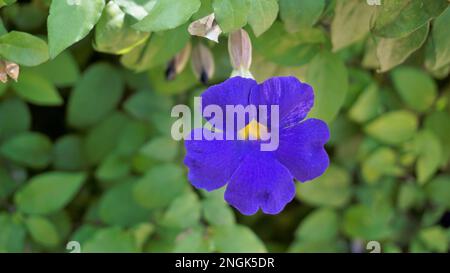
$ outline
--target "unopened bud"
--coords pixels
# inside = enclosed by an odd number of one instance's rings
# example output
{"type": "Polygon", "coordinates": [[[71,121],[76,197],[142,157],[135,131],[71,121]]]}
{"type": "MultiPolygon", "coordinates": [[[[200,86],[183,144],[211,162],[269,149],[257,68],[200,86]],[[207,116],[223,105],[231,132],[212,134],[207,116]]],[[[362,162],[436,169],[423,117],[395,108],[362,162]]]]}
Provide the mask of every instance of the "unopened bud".
{"type": "Polygon", "coordinates": [[[3,83],[7,83],[8,79],[8,76],[6,70],[6,65],[4,61],[0,61],[0,81],[3,83]]]}
{"type": "Polygon", "coordinates": [[[248,34],[245,30],[241,29],[236,31],[229,34],[228,45],[228,49],[231,63],[233,68],[233,72],[234,76],[239,75],[243,77],[252,77],[250,72],[250,68],[252,60],[252,48],[251,41],[248,34]]]}
{"type": "Polygon", "coordinates": [[[215,67],[213,56],[209,48],[204,45],[200,43],[194,47],[192,54],[192,65],[194,73],[201,82],[205,84],[211,79],[214,73],[215,67]]]}
{"type": "Polygon", "coordinates": [[[176,75],[180,74],[184,69],[189,59],[191,53],[191,49],[192,47],[190,41],[169,63],[166,70],[166,79],[171,80],[175,79],[176,75]]]}
{"type": "Polygon", "coordinates": [[[15,81],[17,81],[19,76],[20,70],[20,69],[19,65],[13,62],[5,61],[5,66],[6,72],[9,76],[10,77],[15,81]]]}
{"type": "Polygon", "coordinates": [[[217,43],[218,42],[218,38],[222,31],[220,27],[215,19],[215,16],[213,12],[212,14],[211,14],[193,22],[189,25],[188,30],[191,35],[203,37],[213,41],[217,43]]]}

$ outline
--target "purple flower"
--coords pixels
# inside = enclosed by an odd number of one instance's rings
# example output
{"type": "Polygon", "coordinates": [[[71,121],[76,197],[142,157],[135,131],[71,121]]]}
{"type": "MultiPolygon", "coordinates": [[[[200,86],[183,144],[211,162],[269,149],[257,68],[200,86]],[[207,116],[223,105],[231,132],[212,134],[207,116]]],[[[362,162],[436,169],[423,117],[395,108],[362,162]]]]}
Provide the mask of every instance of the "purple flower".
{"type": "MultiPolygon", "coordinates": [[[[227,202],[239,210],[242,214],[251,215],[257,212],[260,207],[265,214],[277,214],[294,198],[295,194],[294,178],[302,182],[314,179],[324,173],[329,164],[329,159],[324,146],[329,138],[329,131],[325,122],[317,119],[305,119],[314,102],[314,95],[312,87],[306,83],[302,83],[294,77],[273,77],[260,84],[253,80],[239,77],[229,79],[222,83],[208,88],[202,95],[202,106],[217,105],[225,112],[226,105],[266,105],[270,109],[270,105],[279,105],[279,147],[273,151],[260,151],[260,140],[224,140],[228,131],[225,125],[219,132],[224,135],[223,140],[186,140],[185,144],[187,152],[184,162],[189,169],[188,177],[193,186],[210,191],[220,188],[227,184],[224,197],[227,202]]],[[[264,127],[271,122],[261,125],[259,120],[255,123],[262,126],[251,126],[252,122],[245,128],[239,128],[241,133],[247,128],[247,134],[255,131],[255,128],[264,127]]],[[[204,133],[207,129],[195,129],[191,133],[191,137],[198,130],[204,133]]]]}

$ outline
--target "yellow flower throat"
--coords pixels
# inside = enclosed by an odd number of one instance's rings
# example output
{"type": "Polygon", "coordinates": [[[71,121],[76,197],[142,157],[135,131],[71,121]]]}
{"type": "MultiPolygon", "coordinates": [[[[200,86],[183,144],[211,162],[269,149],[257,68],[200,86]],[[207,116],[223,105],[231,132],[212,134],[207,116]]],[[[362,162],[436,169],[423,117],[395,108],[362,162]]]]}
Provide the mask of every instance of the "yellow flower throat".
{"type": "Polygon", "coordinates": [[[240,130],[239,130],[238,134],[241,139],[248,140],[261,140],[261,138],[266,138],[264,137],[268,134],[268,130],[266,126],[260,123],[258,123],[254,118],[250,123],[246,124],[248,125],[240,130]]]}

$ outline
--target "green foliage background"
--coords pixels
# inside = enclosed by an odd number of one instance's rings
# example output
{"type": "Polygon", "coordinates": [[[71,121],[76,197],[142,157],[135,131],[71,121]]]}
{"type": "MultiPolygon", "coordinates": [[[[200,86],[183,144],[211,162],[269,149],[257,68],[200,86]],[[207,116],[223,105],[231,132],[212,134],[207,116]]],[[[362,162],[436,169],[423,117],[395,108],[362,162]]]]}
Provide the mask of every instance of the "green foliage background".
{"type": "Polygon", "coordinates": [[[82,252],[285,252],[365,252],[368,240],[380,241],[383,252],[448,252],[450,236],[450,176],[449,169],[450,147],[450,9],[448,0],[381,0],[381,5],[373,6],[362,0],[42,0],[25,1],[1,0],[0,57],[20,65],[20,79],[0,85],[0,252],[67,252],[66,243],[73,240],[80,242],[82,252]],[[298,185],[298,197],[277,216],[259,214],[245,218],[223,202],[223,190],[210,193],[194,190],[188,182],[182,160],[184,152],[182,143],[173,141],[170,136],[170,108],[177,103],[191,104],[193,97],[205,89],[189,65],[170,82],[164,78],[169,61],[189,43],[206,45],[213,53],[216,71],[209,84],[219,83],[229,77],[231,69],[227,51],[227,34],[242,27],[249,31],[254,48],[252,72],[258,82],[275,75],[294,75],[314,86],[316,94],[315,108],[310,116],[322,118],[330,124],[332,137],[327,147],[332,163],[326,173],[315,181],[298,185]],[[203,38],[190,36],[187,31],[188,23],[214,12],[223,33],[217,44],[203,38]]]}

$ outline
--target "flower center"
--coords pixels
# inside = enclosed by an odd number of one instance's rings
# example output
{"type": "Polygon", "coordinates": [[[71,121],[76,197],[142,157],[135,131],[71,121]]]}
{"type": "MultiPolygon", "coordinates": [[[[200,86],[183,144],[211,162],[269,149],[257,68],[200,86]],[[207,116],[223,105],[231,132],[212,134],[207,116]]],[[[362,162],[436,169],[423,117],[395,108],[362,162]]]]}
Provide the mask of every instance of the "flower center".
{"type": "Polygon", "coordinates": [[[262,124],[258,123],[255,119],[248,123],[247,126],[239,130],[238,134],[241,139],[248,140],[259,140],[268,134],[268,130],[267,127],[262,124]]]}

